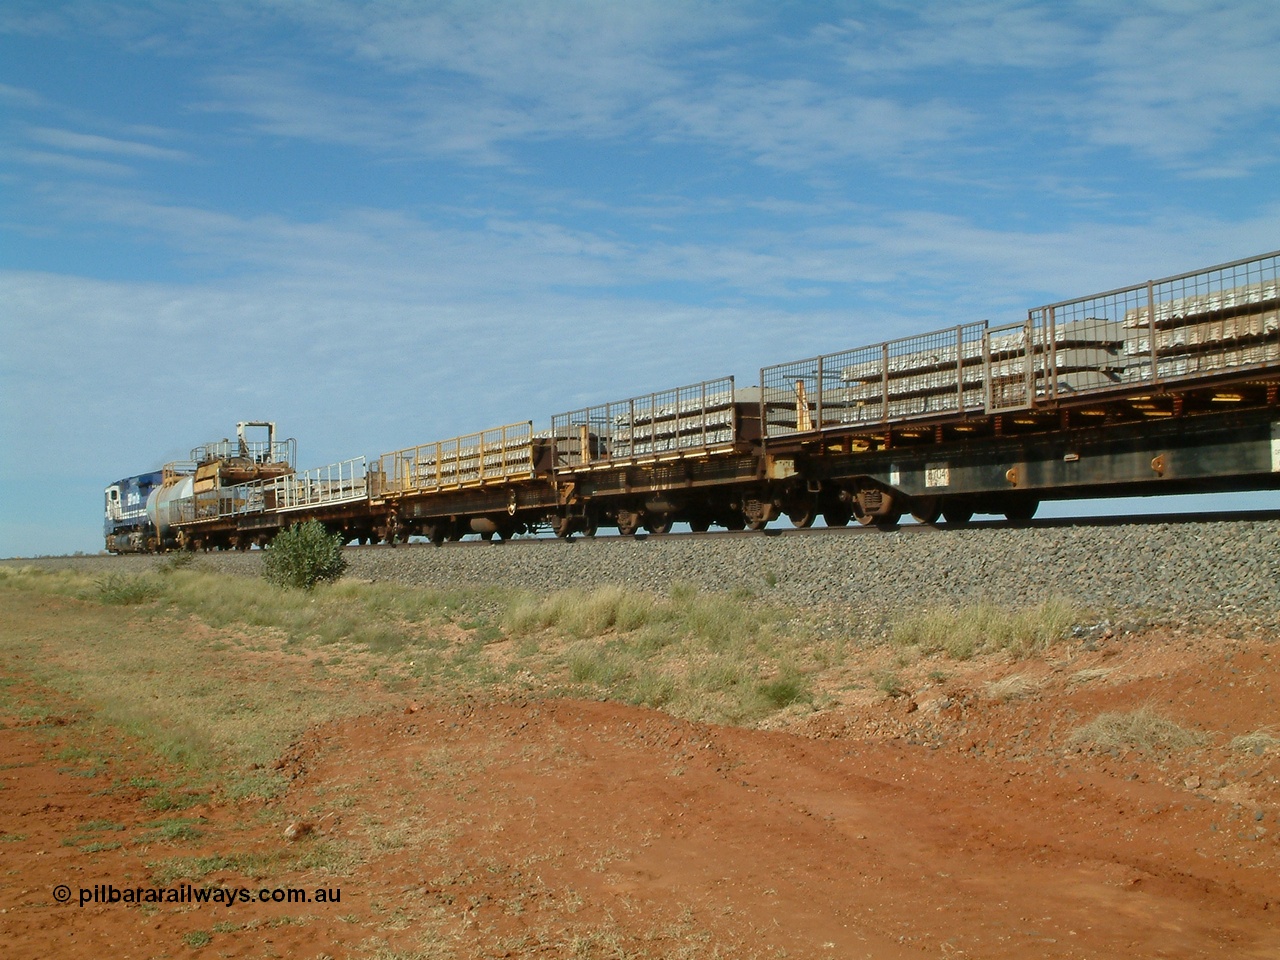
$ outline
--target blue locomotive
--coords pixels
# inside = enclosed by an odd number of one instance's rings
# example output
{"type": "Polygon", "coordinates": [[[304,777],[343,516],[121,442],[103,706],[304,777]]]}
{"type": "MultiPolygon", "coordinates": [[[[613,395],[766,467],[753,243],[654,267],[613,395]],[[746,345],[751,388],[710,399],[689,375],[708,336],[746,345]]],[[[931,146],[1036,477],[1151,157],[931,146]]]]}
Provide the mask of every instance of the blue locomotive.
{"type": "Polygon", "coordinates": [[[147,512],[148,501],[154,491],[162,485],[163,474],[160,470],[118,480],[105,489],[104,533],[106,549],[113,553],[136,552],[154,552],[157,548],[155,526],[147,512]]]}

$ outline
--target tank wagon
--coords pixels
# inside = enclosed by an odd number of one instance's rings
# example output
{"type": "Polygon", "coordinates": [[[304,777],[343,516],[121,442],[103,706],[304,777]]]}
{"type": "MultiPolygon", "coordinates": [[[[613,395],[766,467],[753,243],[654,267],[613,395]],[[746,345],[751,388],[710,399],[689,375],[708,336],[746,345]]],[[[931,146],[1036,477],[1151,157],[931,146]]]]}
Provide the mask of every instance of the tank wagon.
{"type": "Polygon", "coordinates": [[[401,542],[416,535],[440,543],[474,533],[489,539],[548,529],[563,538],[612,526],[621,534],[664,533],[680,522],[695,530],[761,528],[785,515],[793,525],[894,524],[909,512],[919,522],[962,525],[979,513],[1028,520],[1043,500],[1280,488],[1280,252],[1031,309],[1014,324],[966,323],[931,333],[764,367],[757,382],[741,388],[728,376],[555,415],[541,431],[528,421],[300,472],[294,469],[294,440],[276,441],[274,423],[239,424],[235,445],[226,439],[194,449],[190,459],[107,487],[107,550],[247,549],[297,521],[317,519],[350,542],[401,542]],[[246,427],[267,431],[266,440],[246,440],[246,427]]]}

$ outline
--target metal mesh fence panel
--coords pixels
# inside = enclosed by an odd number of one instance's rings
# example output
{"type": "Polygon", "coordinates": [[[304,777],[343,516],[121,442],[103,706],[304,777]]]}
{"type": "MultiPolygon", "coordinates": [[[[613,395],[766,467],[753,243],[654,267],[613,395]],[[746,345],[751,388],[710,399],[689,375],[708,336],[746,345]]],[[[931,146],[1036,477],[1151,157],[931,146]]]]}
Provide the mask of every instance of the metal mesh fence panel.
{"type": "Polygon", "coordinates": [[[556,415],[552,417],[552,435],[555,439],[558,466],[586,465],[621,460],[656,458],[730,446],[736,441],[736,429],[734,379],[727,377],[652,393],[556,415]]]}

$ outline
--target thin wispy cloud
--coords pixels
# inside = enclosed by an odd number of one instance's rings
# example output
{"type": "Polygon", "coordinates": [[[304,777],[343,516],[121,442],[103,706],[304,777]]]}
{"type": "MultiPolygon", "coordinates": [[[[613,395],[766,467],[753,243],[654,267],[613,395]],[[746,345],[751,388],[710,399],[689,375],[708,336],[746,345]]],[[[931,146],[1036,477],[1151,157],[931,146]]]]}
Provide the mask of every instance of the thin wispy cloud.
{"type": "Polygon", "coordinates": [[[104,178],[111,179],[130,176],[134,173],[133,168],[125,164],[46,151],[19,148],[10,151],[8,155],[14,160],[33,167],[62,170],[67,172],[97,179],[104,178]]]}
{"type": "Polygon", "coordinates": [[[184,151],[92,134],[88,134],[55,128],[37,127],[28,131],[28,135],[32,141],[48,146],[81,153],[106,154],[144,160],[186,161],[192,158],[184,151]]]}

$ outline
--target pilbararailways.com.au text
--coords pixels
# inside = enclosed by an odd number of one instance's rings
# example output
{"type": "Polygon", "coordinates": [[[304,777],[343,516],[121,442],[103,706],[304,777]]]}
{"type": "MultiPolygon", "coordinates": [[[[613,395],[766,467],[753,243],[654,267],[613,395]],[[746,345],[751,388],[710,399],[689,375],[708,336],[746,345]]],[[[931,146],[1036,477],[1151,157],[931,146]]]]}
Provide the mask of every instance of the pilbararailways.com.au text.
{"type": "MultiPolygon", "coordinates": [[[[242,904],[267,904],[271,903],[300,904],[341,903],[341,887],[293,888],[199,887],[188,884],[165,887],[141,886],[121,887],[108,883],[78,888],[78,905],[82,907],[94,904],[206,904],[230,907],[242,904]]],[[[63,903],[71,901],[71,888],[66,885],[54,887],[54,898],[63,903]]]]}

